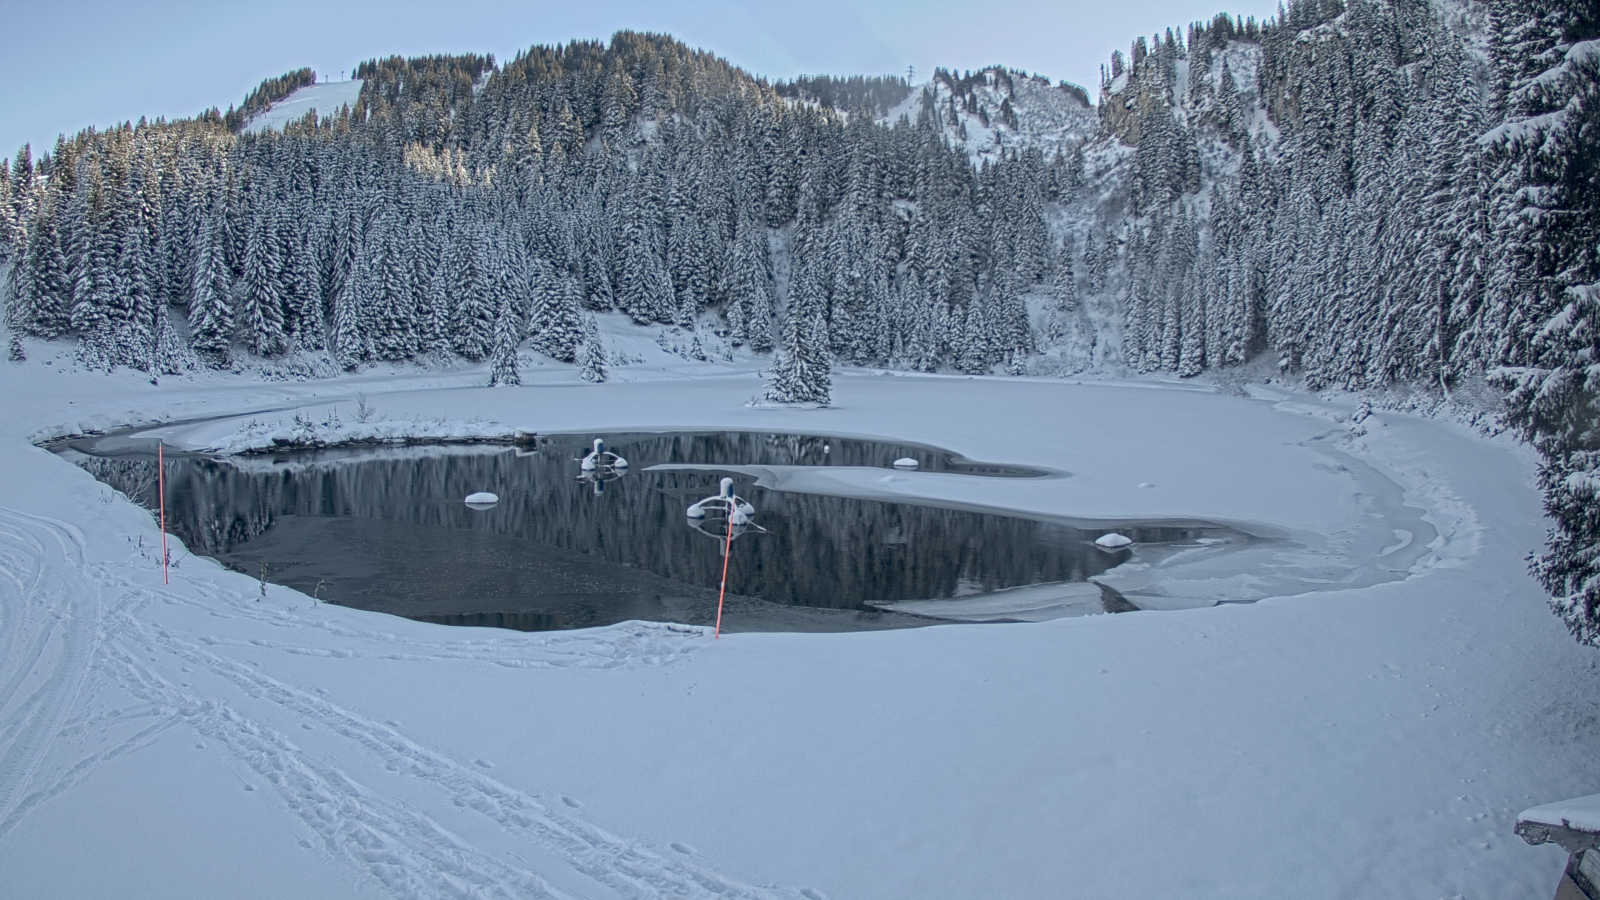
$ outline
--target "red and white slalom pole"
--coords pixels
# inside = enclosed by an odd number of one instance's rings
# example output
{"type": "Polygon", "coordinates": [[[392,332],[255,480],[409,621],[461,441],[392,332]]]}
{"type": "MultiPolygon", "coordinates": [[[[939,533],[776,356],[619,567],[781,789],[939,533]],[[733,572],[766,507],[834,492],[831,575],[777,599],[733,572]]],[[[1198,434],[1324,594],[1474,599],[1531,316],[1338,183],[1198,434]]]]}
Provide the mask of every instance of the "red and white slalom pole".
{"type": "Polygon", "coordinates": [[[731,542],[733,522],[732,510],[730,508],[728,517],[724,551],[724,561],[717,613],[714,639],[720,638],[720,625],[722,616],[726,585],[726,579],[731,552],[731,542]]]}
{"type": "Polygon", "coordinates": [[[167,539],[165,509],[164,468],[164,444],[158,441],[158,485],[161,537],[161,551],[162,555],[164,584],[169,584],[167,539]]]}

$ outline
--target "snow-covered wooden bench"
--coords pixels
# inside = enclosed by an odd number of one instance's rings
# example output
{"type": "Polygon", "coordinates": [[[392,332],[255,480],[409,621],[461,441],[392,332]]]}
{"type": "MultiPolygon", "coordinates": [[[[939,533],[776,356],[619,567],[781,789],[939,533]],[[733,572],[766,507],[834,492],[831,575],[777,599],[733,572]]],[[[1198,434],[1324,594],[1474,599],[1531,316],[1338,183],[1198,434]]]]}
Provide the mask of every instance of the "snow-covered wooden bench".
{"type": "Polygon", "coordinates": [[[1600,900],[1600,793],[1543,805],[1526,810],[1519,815],[1514,831],[1532,845],[1555,842],[1569,853],[1568,863],[1555,895],[1555,900],[1600,900]]]}

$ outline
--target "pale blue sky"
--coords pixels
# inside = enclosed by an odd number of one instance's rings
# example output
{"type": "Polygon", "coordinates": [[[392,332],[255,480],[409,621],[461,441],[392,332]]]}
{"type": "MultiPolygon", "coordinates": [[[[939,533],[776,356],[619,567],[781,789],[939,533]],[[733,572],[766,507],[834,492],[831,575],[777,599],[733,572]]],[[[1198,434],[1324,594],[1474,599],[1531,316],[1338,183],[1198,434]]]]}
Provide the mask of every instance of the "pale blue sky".
{"type": "Polygon", "coordinates": [[[277,3],[0,0],[5,37],[0,54],[0,157],[10,157],[24,140],[46,150],[58,134],[148,116],[187,117],[213,105],[226,109],[264,79],[303,66],[336,75],[373,56],[476,51],[504,60],[530,45],[609,36],[619,28],[665,32],[762,76],[777,79],[803,74],[891,74],[915,65],[920,81],[932,68],[971,69],[997,63],[1079,83],[1096,93],[1100,66],[1114,49],[1125,48],[1134,37],[1210,17],[1220,10],[1263,18],[1276,10],[1277,0],[1132,0],[1118,4],[1016,0],[847,3],[836,0],[649,2],[614,0],[427,2],[415,0],[281,0],[277,3]]]}

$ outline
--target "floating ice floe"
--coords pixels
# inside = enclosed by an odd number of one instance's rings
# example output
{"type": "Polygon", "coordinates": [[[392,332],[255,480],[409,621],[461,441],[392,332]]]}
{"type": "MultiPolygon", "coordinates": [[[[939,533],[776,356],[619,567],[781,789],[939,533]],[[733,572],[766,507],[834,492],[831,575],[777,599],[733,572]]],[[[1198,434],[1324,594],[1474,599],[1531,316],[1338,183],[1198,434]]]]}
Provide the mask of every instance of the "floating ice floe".
{"type": "Polygon", "coordinates": [[[1101,549],[1110,550],[1115,550],[1124,548],[1134,543],[1134,541],[1126,536],[1114,532],[1103,535],[1095,540],[1095,545],[1101,549]]]}
{"type": "Polygon", "coordinates": [[[894,461],[893,466],[900,469],[916,469],[920,466],[917,460],[909,457],[904,457],[894,461]]]}
{"type": "Polygon", "coordinates": [[[467,506],[474,509],[487,509],[495,506],[498,502],[498,496],[490,492],[476,492],[467,496],[464,501],[467,506]]]}

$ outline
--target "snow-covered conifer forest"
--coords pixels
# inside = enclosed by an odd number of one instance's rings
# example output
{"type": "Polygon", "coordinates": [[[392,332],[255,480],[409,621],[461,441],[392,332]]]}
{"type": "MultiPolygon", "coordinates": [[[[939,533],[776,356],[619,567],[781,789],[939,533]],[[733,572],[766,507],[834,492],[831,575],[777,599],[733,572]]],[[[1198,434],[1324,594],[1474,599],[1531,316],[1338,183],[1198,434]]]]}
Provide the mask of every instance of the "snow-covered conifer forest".
{"type": "Polygon", "coordinates": [[[603,380],[606,368],[592,314],[619,311],[638,323],[714,330],[730,345],[773,355],[772,400],[826,403],[830,365],[1048,374],[1097,369],[1198,375],[1264,358],[1313,389],[1415,384],[1446,394],[1465,379],[1487,378],[1509,392],[1509,417],[1539,447],[1554,532],[1535,569],[1578,638],[1600,643],[1600,13],[1590,0],[1301,0],[1267,23],[1224,16],[1135,42],[1106,65],[1094,107],[1083,89],[1018,71],[938,72],[923,86],[892,78],[807,78],[775,84],[665,36],[620,32],[609,41],[534,47],[505,63],[476,55],[377,59],[359,66],[356,101],[268,128],[261,114],[315,80],[308,69],[267,80],[235,110],[79,133],[35,157],[26,147],[0,169],[0,235],[13,359],[26,351],[15,335],[76,340],[81,365],[172,373],[254,357],[319,354],[345,370],[387,360],[493,360],[493,381],[515,385],[521,343],[603,380]]]}

